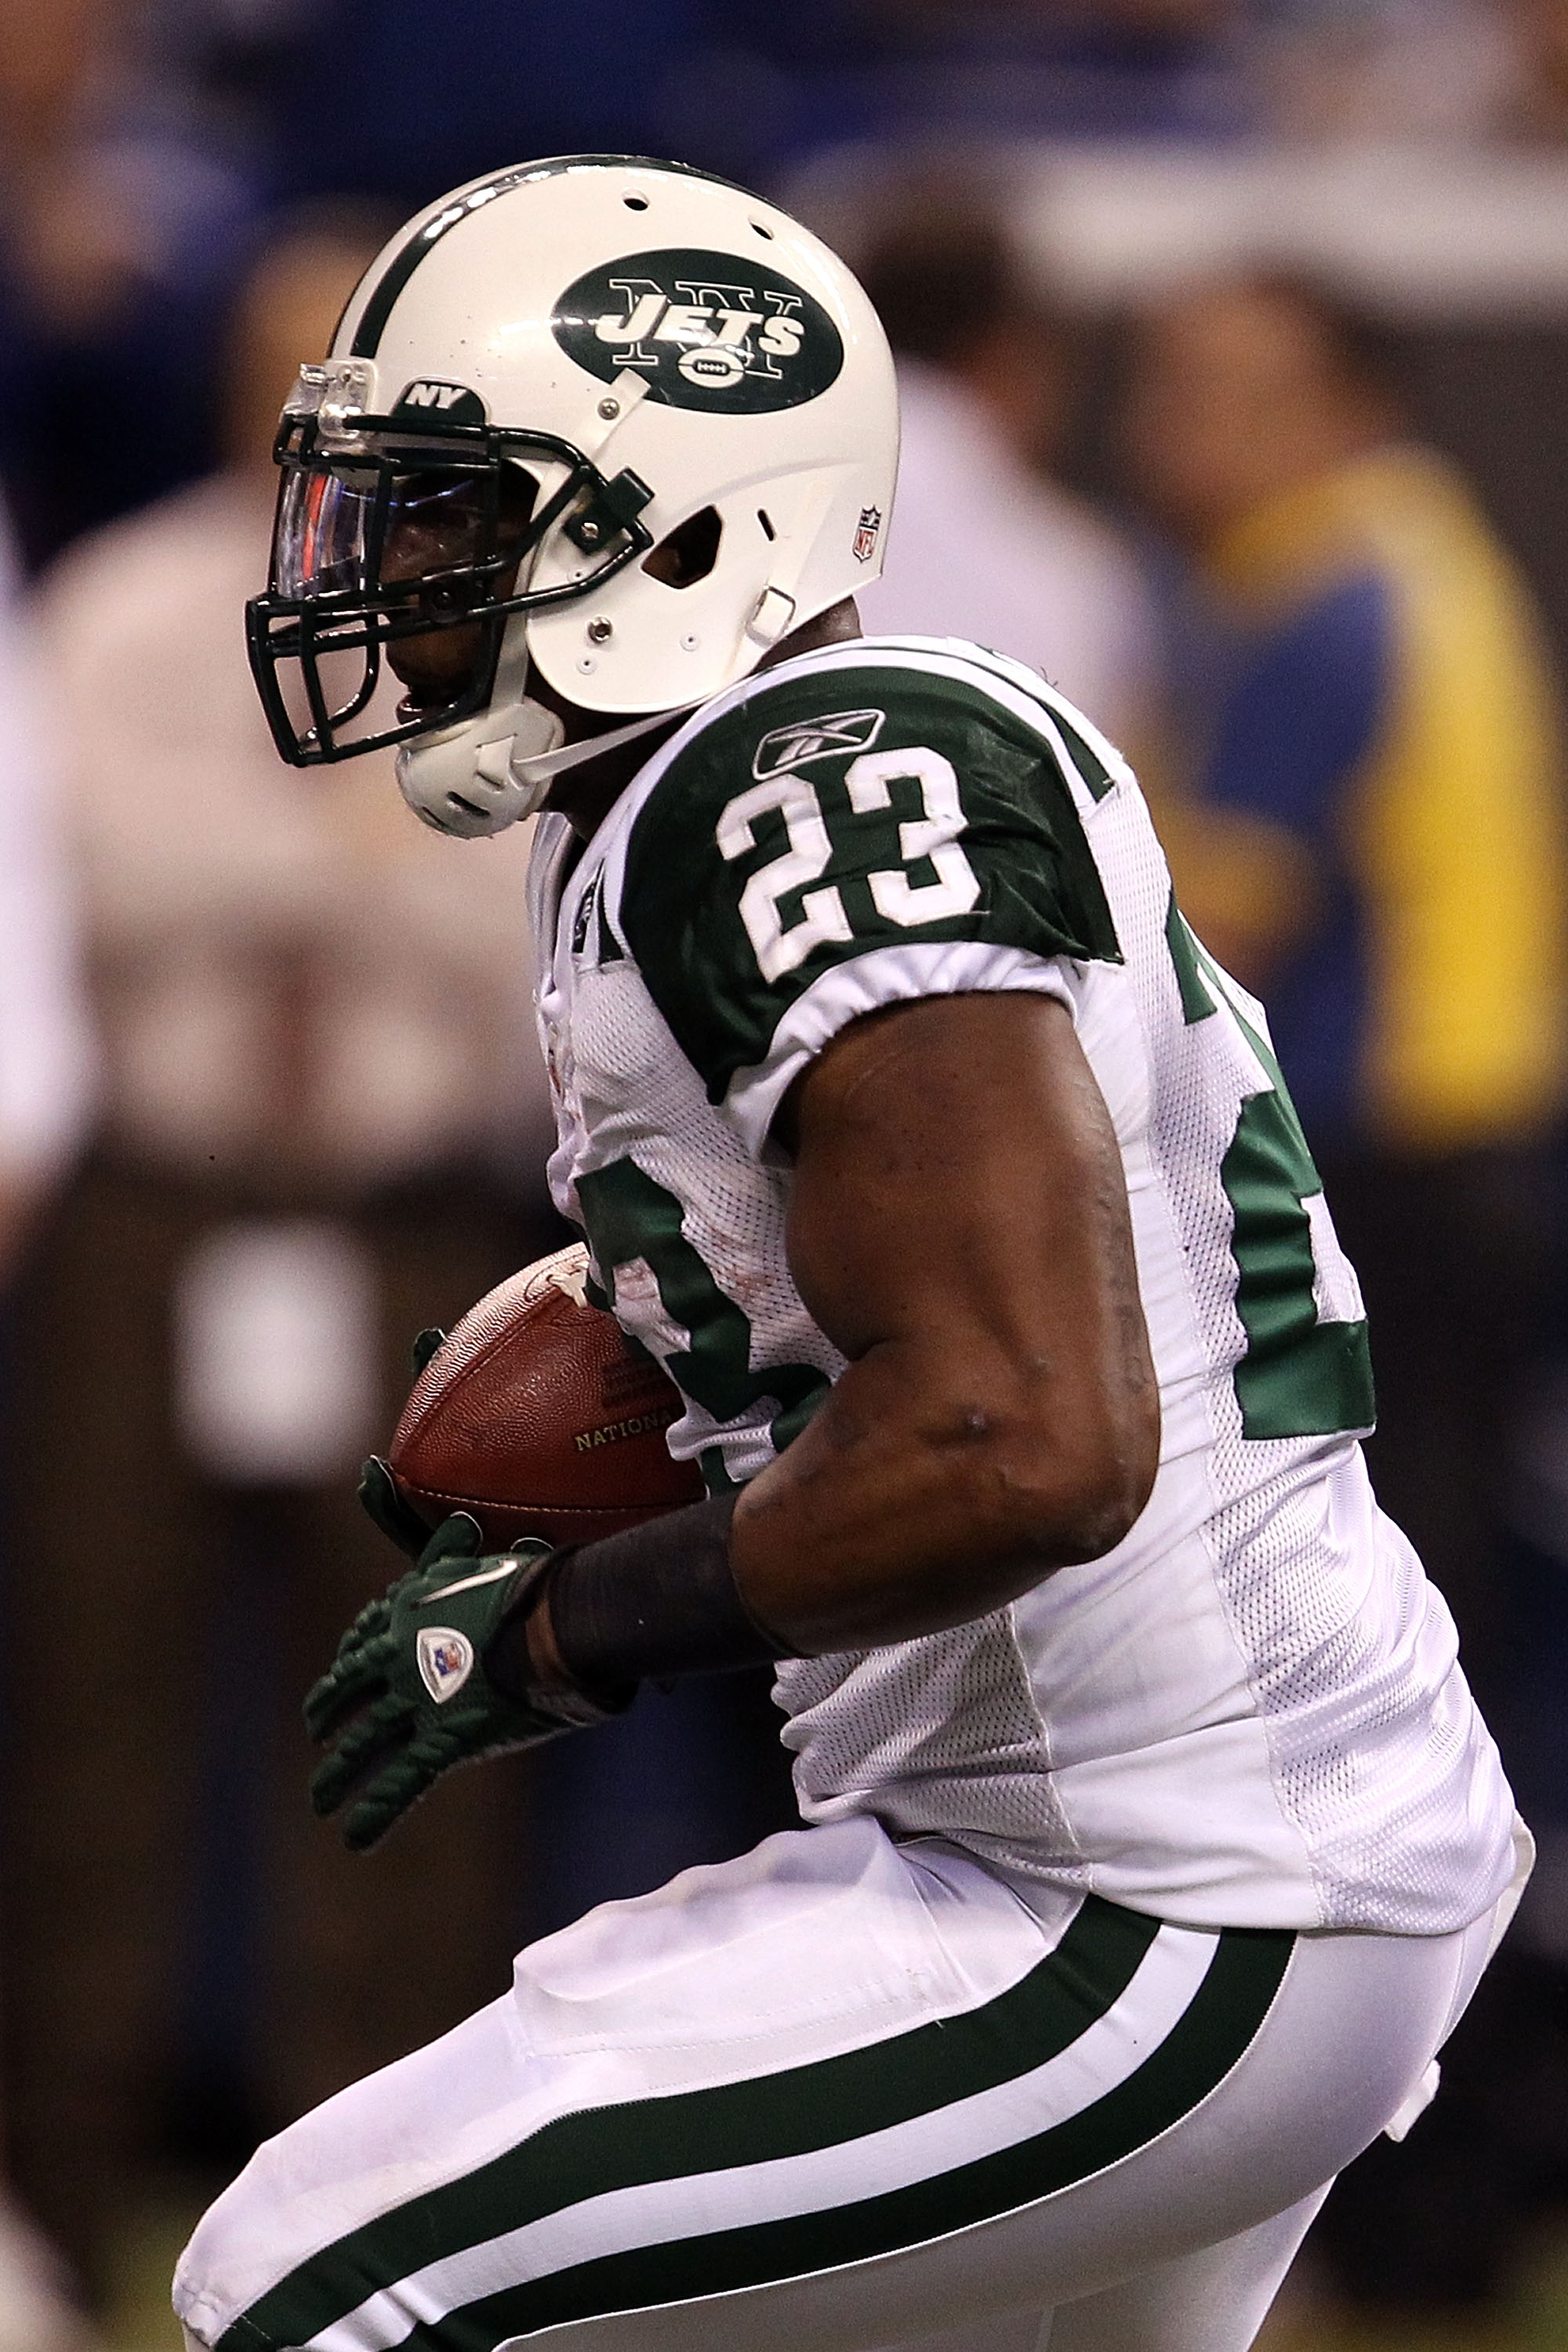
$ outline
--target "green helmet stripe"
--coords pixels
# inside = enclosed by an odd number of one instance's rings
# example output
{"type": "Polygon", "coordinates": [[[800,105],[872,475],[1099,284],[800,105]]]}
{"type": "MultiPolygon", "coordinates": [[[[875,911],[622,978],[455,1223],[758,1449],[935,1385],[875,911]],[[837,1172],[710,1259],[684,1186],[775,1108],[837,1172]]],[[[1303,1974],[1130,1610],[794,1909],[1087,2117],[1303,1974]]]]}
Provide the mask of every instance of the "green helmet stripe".
{"type": "Polygon", "coordinates": [[[396,252],[370,295],[355,330],[349,355],[374,359],[393,306],[427,252],[458,223],[501,194],[531,179],[550,177],[584,166],[622,165],[702,180],[750,195],[752,191],[677,162],[636,156],[584,154],[539,160],[512,167],[449,199],[415,232],[396,252]]]}

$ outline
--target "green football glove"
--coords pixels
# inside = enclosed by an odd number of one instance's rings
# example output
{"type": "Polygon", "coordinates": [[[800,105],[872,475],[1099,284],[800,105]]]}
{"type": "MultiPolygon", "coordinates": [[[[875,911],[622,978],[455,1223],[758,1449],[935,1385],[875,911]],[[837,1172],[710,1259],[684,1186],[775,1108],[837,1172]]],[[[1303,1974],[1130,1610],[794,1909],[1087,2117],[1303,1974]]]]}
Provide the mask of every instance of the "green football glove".
{"type": "Polygon", "coordinates": [[[357,1492],[359,1502],[381,1532],[411,1559],[417,1560],[431,1543],[432,1529],[399,1492],[387,1461],[374,1455],[364,1462],[357,1492]]]}
{"type": "MultiPolygon", "coordinates": [[[[416,1560],[429,1544],[432,1528],[400,1494],[387,1460],[374,1455],[363,1465],[357,1497],[372,1520],[409,1558],[416,1560]]],[[[447,1336],[439,1326],[420,1330],[411,1347],[412,1367],[416,1378],[421,1375],[447,1336]]]]}
{"type": "Polygon", "coordinates": [[[355,1851],[372,1847],[403,1812],[452,1766],[547,1741],[568,1730],[604,1720],[629,1702],[631,1692],[611,1695],[604,1705],[578,1692],[531,1691],[522,1698],[502,1694],[485,1673],[485,1650],[503,1620],[543,1575],[551,1548],[527,1540],[505,1555],[483,1558],[481,1530],[468,1514],[448,1517],[428,1540],[414,1570],[363,1610],[341,1642],[334,1664],[306,1696],[305,1721],[314,1741],[336,1740],[310,1783],[316,1812],[329,1816],[353,1795],[343,1822],[344,1842],[355,1851]]]}

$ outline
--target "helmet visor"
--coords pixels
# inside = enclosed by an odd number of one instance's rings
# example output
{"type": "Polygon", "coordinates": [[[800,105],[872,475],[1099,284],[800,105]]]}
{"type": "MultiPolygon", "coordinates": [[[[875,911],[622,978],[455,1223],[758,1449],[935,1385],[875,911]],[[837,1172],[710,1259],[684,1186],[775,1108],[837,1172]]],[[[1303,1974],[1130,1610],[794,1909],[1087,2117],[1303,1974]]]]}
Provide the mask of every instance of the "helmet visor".
{"type": "Polygon", "coordinates": [[[493,517],[488,478],[475,471],[423,469],[383,475],[364,469],[331,464],[290,469],[285,477],[276,527],[274,572],[278,593],[289,599],[371,591],[377,582],[390,585],[469,568],[510,552],[512,579],[526,545],[538,485],[535,476],[512,464],[496,477],[493,517]]]}
{"type": "Polygon", "coordinates": [[[285,477],[275,537],[275,577],[279,593],[292,598],[363,587],[367,575],[368,534],[376,502],[377,478],[373,472],[352,473],[325,468],[294,470],[285,477]]]}

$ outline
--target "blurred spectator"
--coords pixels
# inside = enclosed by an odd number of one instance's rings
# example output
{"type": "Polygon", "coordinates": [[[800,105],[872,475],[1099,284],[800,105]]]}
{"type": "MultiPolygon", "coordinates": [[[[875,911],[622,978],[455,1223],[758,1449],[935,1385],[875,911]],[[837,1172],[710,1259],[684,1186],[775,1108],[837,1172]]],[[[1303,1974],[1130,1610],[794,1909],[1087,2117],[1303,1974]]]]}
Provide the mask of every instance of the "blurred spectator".
{"type": "Polygon", "coordinates": [[[0,2197],[0,2352],[88,2352],[93,2339],[67,2292],[59,2263],[44,2238],[19,2214],[7,2197],[0,2197]]]}
{"type": "Polygon", "coordinates": [[[771,185],[802,158],[868,142],[895,146],[953,137],[983,142],[1030,135],[1227,137],[1247,127],[1252,114],[1240,0],[1092,0],[1086,5],[1009,0],[977,8],[960,0],[797,0],[786,10],[767,0],[626,0],[590,15],[521,0],[314,0],[287,88],[285,120],[295,135],[284,168],[307,190],[319,173],[409,199],[530,153],[617,150],[676,156],[748,184],[771,185]]]}
{"type": "Polygon", "coordinates": [[[1155,632],[1135,562],[1114,530],[1047,477],[1064,439],[1077,377],[1075,337],[1068,322],[1024,285],[997,220],[968,192],[938,184],[921,194],[905,186],[888,201],[884,226],[858,263],[862,278],[885,323],[898,361],[901,418],[900,466],[883,576],[858,599],[868,631],[968,637],[1038,667],[1116,741],[1136,747],[1147,732],[1156,669],[1155,632]]]}
{"type": "MultiPolygon", "coordinates": [[[[1537,1353],[1549,1248],[1548,1145],[1563,1103],[1567,907],[1562,723],[1532,599],[1461,478],[1440,457],[1408,441],[1384,339],[1373,326],[1306,284],[1259,279],[1187,292],[1151,314],[1137,339],[1125,424],[1129,459],[1148,502],[1197,554],[1203,584],[1232,631],[1229,669],[1191,799],[1163,813],[1182,905],[1209,948],[1268,1003],[1273,1036],[1370,1312],[1379,1412],[1368,1458],[1380,1502],[1409,1533],[1458,1617],[1466,1666],[1505,1738],[1519,1681],[1502,1513],[1521,1385],[1537,1353]]],[[[1520,2077],[1522,2029],[1507,2023],[1507,1966],[1444,2060],[1458,2084],[1403,2149],[1366,2159],[1330,2205],[1325,2230],[1359,2284],[1412,2302],[1487,2292],[1500,2277],[1519,2133],[1506,2103],[1520,2077]]]]}
{"type": "MultiPolygon", "coordinates": [[[[28,675],[28,651],[17,610],[8,535],[0,520],[0,1294],[9,1293],[23,1249],[49,1186],[61,1177],[87,1115],[91,1058],[85,1011],[73,958],[65,874],[43,784],[49,762],[39,735],[43,714],[28,675]]],[[[53,2352],[76,2341],[78,2327],[63,2295],[49,2250],[10,2205],[0,2167],[0,2352],[53,2352]]],[[[14,1881],[5,1890],[8,1907],[22,1899],[14,1881]]]]}
{"type": "Polygon", "coordinates": [[[1513,33],[1516,47],[1516,68],[1512,86],[1500,110],[1503,128],[1517,137],[1555,145],[1568,140],[1568,6],[1563,0],[1514,0],[1502,13],[1513,33]]]}
{"type": "Polygon", "coordinates": [[[854,14],[882,37],[879,67],[866,103],[877,132],[904,138],[967,132],[991,141],[1013,135],[1178,138],[1197,141],[1231,137],[1247,127],[1251,101],[1245,77],[1245,10],[1239,0],[1003,0],[981,8],[958,0],[862,0],[854,14]]]}
{"type": "Polygon", "coordinates": [[[1426,140],[1449,142],[1484,137],[1492,130],[1521,69],[1505,10],[1489,0],[1363,0],[1350,8],[1334,0],[1271,0],[1251,11],[1250,60],[1262,115],[1275,135],[1342,143],[1426,140]]]}
{"type": "Polygon", "coordinates": [[[1267,995],[1275,1040],[1353,1257],[1363,1265],[1377,1334],[1381,1427],[1369,1454],[1384,1504],[1408,1528],[1460,1615],[1478,1679],[1493,1670],[1499,1423],[1531,1323],[1536,1279],[1529,1247],[1537,1153],[1563,1103],[1567,913],[1560,716],[1533,602],[1464,483],[1438,456],[1401,439],[1402,416],[1374,330],[1308,289],[1284,280],[1218,287],[1173,300],[1144,323],[1134,367],[1126,431],[1133,469],[1151,505],[1198,551],[1205,584],[1237,632],[1234,670],[1198,779],[1194,823],[1170,814],[1181,894],[1196,928],[1225,963],[1267,995]]]}
{"type": "Polygon", "coordinates": [[[58,812],[45,784],[54,762],[47,732],[52,719],[37,679],[31,637],[16,603],[17,584],[8,530],[0,515],[0,1292],[12,1280],[28,1228],[49,1185],[63,1172],[87,1118],[93,1061],[85,1002],[77,971],[68,878],[58,830],[58,812]]]}
{"type": "Polygon", "coordinates": [[[210,362],[216,330],[254,241],[268,166],[240,109],[204,90],[173,23],[172,1],[0,0],[0,454],[26,554],[37,563],[75,534],[209,467],[218,455],[212,436],[210,362]]]}
{"type": "MultiPolygon", "coordinates": [[[[421,203],[451,184],[531,156],[584,152],[666,152],[665,105],[724,9],[718,0],[626,0],[595,12],[567,11],[549,0],[318,0],[287,97],[289,147],[281,167],[308,190],[321,171],[402,204],[421,203]]],[[[699,121],[696,146],[679,151],[699,164],[752,167],[769,140],[765,114],[712,122],[706,148],[699,121]]]]}
{"type": "Polygon", "coordinates": [[[106,1066],[104,1115],[90,1160],[50,1223],[23,1297],[18,1348],[17,1563],[9,1595],[7,1836],[15,1887],[5,1916],[11,2126],[20,2186],[95,2285],[110,2239],[161,2139],[233,2161],[254,2136],[444,2028],[505,1985],[519,1898],[514,1780],[472,1774],[365,1864],[310,1817],[299,1704],[345,1622],[398,1566],[353,1499],[358,1458],[388,1433],[411,1378],[407,1347],[552,1239],[540,1184],[548,1116],[529,1011],[521,833],[486,845],[445,843],[408,817],[382,754],[325,772],[285,768],[268,741],[244,660],[240,603],[265,575],[276,415],[297,364],[327,350],[339,310],[382,231],[353,216],[300,226],[264,254],[249,278],[224,362],[232,455],[224,472],[79,545],[48,581],[43,603],[64,799],[72,820],[106,1066]]]}

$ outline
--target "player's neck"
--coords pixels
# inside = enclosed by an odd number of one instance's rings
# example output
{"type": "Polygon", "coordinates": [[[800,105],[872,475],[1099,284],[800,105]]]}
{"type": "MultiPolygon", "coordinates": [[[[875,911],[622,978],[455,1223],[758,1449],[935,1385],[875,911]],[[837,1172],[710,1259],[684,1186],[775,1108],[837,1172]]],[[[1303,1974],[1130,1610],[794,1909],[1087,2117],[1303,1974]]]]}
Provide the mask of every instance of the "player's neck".
{"type": "MultiPolygon", "coordinates": [[[[563,814],[582,839],[591,837],[620,795],[657,750],[689,714],[679,710],[670,716],[668,725],[567,772],[554,783],[544,805],[563,814]]],[[[796,656],[857,638],[863,633],[853,600],[845,599],[788,635],[764,655],[756,666],[759,672],[796,656]]],[[[535,674],[531,676],[529,694],[557,712],[565,725],[568,743],[626,724],[626,716],[589,713],[558,696],[535,674]]]]}

